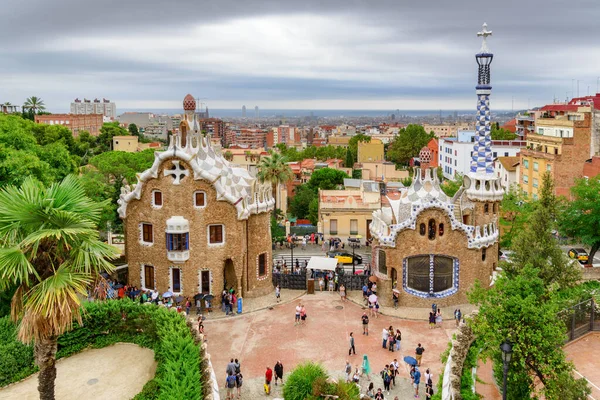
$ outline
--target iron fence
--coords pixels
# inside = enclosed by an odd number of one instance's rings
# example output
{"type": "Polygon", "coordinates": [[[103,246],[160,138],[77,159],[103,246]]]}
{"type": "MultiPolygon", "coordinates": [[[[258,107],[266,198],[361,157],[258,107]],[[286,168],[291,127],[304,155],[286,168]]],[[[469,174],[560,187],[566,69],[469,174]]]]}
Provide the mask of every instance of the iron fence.
{"type": "Polygon", "coordinates": [[[302,272],[298,274],[294,274],[272,273],[272,282],[274,286],[279,285],[281,289],[307,290],[307,281],[306,272],[302,272]]]}
{"type": "Polygon", "coordinates": [[[560,320],[564,323],[567,330],[567,336],[565,343],[572,341],[592,331],[600,331],[600,322],[597,318],[599,312],[598,305],[592,298],[562,310],[558,315],[560,320]]]}

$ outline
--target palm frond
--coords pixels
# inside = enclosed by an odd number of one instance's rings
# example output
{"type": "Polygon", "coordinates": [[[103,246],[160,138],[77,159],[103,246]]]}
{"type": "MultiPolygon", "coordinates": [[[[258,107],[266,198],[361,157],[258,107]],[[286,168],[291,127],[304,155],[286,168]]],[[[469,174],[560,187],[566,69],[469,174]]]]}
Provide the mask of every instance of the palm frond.
{"type": "Polygon", "coordinates": [[[36,275],[37,274],[34,267],[29,260],[27,256],[20,247],[10,247],[8,248],[0,248],[0,290],[5,290],[10,286],[14,284],[20,285],[21,283],[30,284],[29,279],[30,275],[36,275]]]}
{"type": "Polygon", "coordinates": [[[32,287],[23,297],[23,316],[19,328],[18,337],[22,342],[27,343],[52,336],[57,336],[71,329],[74,319],[81,324],[81,298],[87,295],[87,289],[92,280],[89,274],[74,272],[64,266],[60,266],[53,275],[32,287]]]}

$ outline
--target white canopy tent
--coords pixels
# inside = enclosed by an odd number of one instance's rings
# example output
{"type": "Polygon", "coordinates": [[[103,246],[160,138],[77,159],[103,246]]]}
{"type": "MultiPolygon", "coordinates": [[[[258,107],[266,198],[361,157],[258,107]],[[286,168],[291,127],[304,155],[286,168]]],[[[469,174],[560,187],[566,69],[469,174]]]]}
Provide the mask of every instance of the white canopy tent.
{"type": "Polygon", "coordinates": [[[307,269],[320,270],[330,270],[334,271],[337,267],[338,261],[336,258],[322,257],[311,257],[308,264],[307,269]]]}

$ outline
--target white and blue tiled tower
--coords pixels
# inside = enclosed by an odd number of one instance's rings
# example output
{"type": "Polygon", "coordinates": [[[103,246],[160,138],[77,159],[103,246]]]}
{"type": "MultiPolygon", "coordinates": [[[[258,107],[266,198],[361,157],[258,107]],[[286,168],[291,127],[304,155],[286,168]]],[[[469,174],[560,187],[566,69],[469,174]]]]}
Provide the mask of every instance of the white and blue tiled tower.
{"type": "Polygon", "coordinates": [[[493,59],[493,55],[487,47],[486,38],[493,33],[487,30],[487,24],[484,24],[482,31],[477,34],[483,37],[483,43],[480,52],[475,55],[479,67],[478,74],[478,84],[476,87],[476,91],[478,99],[477,105],[476,137],[470,169],[470,173],[485,174],[493,174],[494,170],[491,147],[491,138],[490,119],[489,98],[492,88],[490,84],[490,66],[493,59]]]}
{"type": "Polygon", "coordinates": [[[482,200],[497,200],[502,198],[503,192],[502,188],[494,174],[494,162],[492,154],[491,125],[489,102],[492,87],[490,83],[490,66],[493,59],[493,55],[487,46],[487,37],[492,35],[492,32],[487,30],[487,24],[483,23],[483,31],[476,33],[483,38],[482,48],[475,56],[478,66],[478,83],[476,87],[477,101],[476,133],[470,166],[470,170],[465,180],[465,186],[467,186],[467,195],[472,198],[482,200]]]}

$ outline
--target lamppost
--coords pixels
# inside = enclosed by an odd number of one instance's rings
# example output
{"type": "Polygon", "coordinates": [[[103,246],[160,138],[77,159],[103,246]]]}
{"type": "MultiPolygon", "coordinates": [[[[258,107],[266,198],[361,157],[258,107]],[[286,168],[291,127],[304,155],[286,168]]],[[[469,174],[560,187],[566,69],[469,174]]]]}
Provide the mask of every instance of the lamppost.
{"type": "Polygon", "coordinates": [[[357,244],[359,243],[350,242],[350,246],[351,246],[353,250],[352,255],[352,276],[356,275],[355,274],[356,265],[355,254],[355,248],[356,248],[361,245],[357,244]]]}
{"type": "Polygon", "coordinates": [[[499,346],[502,352],[503,368],[503,384],[502,399],[505,400],[507,399],[507,377],[509,364],[511,360],[512,354],[512,343],[506,341],[499,346]]]}
{"type": "Polygon", "coordinates": [[[295,246],[294,238],[292,237],[290,241],[291,259],[291,270],[293,273],[294,269],[294,264],[293,249],[295,246]]]}

